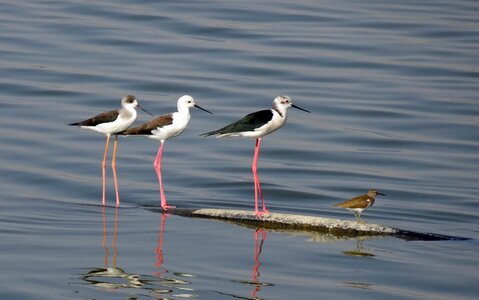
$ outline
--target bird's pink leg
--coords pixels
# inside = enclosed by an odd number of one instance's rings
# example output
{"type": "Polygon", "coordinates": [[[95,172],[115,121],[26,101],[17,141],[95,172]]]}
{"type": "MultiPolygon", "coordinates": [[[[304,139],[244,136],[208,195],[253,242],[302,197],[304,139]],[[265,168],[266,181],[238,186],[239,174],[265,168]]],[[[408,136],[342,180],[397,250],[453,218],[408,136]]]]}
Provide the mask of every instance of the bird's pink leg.
{"type": "Polygon", "coordinates": [[[161,206],[164,211],[168,210],[168,208],[175,208],[175,206],[171,206],[167,205],[166,197],[164,193],[163,185],[162,181],[161,168],[162,157],[163,151],[164,141],[161,141],[161,143],[155,160],[153,164],[154,167],[156,171],[160,187],[161,206]]]}
{"type": "Polygon", "coordinates": [[[261,199],[262,203],[262,210],[261,214],[268,214],[269,212],[266,208],[264,199],[262,191],[260,182],[259,177],[260,176],[256,175],[257,177],[256,181],[257,183],[258,193],[261,199]]]}
{"type": "Polygon", "coordinates": [[[109,142],[110,138],[110,134],[107,134],[106,139],[105,147],[104,152],[102,164],[102,205],[105,206],[106,204],[106,161],[108,150],[109,142]]]}
{"type": "Polygon", "coordinates": [[[266,209],[265,202],[263,196],[259,179],[257,172],[257,164],[260,150],[261,138],[256,139],[256,143],[253,162],[252,168],[254,181],[255,195],[255,213],[257,217],[261,218],[262,215],[267,214],[270,212],[266,209]],[[261,199],[262,203],[262,211],[259,211],[258,204],[258,195],[261,199]]]}
{"type": "Polygon", "coordinates": [[[119,207],[120,203],[119,195],[117,178],[116,167],[116,156],[118,140],[118,136],[116,134],[115,136],[114,145],[113,149],[112,160],[112,170],[113,174],[114,182],[116,197],[116,207],[119,207]]]}

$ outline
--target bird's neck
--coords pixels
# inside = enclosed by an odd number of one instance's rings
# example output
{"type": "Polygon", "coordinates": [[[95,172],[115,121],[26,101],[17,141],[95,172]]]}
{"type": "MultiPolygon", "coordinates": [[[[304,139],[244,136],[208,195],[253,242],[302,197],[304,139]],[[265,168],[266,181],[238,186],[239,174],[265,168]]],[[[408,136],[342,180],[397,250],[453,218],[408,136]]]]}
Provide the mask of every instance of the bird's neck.
{"type": "Polygon", "coordinates": [[[282,106],[276,105],[276,103],[274,103],[272,109],[278,113],[281,118],[285,119],[286,117],[286,112],[287,112],[286,108],[282,106]]]}
{"type": "Polygon", "coordinates": [[[185,118],[189,118],[190,112],[189,113],[189,108],[187,107],[182,106],[178,106],[178,114],[185,118]]]}
{"type": "Polygon", "coordinates": [[[121,117],[127,119],[131,117],[135,118],[136,120],[137,113],[136,109],[134,107],[130,106],[124,106],[122,111],[121,109],[120,113],[121,117]]]}

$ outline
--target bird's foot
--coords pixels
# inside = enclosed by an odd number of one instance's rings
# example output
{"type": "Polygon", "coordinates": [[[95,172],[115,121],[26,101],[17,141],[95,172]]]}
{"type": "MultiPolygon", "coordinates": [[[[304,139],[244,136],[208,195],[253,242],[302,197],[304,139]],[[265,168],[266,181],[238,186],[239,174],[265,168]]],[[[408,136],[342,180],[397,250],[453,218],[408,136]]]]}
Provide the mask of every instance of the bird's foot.
{"type": "Polygon", "coordinates": [[[261,211],[255,211],[256,218],[261,220],[262,219],[264,215],[268,215],[269,213],[269,211],[265,210],[261,211]]]}
{"type": "Polygon", "coordinates": [[[173,209],[177,207],[175,206],[173,206],[167,205],[166,204],[161,206],[163,211],[165,212],[169,210],[169,209],[173,209]]]}

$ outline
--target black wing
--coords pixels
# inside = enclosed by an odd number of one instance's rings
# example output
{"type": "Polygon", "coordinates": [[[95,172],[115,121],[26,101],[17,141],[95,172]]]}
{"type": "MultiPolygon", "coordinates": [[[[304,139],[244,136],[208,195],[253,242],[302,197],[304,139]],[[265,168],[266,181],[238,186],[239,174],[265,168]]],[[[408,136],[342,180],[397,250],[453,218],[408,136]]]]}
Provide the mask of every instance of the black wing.
{"type": "Polygon", "coordinates": [[[220,129],[202,134],[202,136],[209,136],[218,134],[233,133],[251,131],[253,131],[271,121],[273,117],[273,113],[271,109],[263,110],[259,111],[249,114],[241,119],[220,129]]]}
{"type": "Polygon", "coordinates": [[[83,121],[75,123],[71,123],[67,125],[76,126],[95,126],[102,123],[107,123],[115,121],[118,118],[119,112],[118,110],[114,110],[106,112],[105,112],[93,117],[83,121]]]}

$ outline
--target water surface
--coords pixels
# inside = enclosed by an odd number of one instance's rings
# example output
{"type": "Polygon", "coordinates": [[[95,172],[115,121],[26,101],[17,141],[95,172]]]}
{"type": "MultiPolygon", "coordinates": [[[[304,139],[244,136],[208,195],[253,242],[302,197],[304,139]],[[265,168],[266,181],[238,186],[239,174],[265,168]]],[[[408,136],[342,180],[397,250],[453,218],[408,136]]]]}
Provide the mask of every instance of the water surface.
{"type": "MultiPolygon", "coordinates": [[[[1,297],[7,299],[293,299],[341,298],[346,299],[475,299],[477,294],[478,242],[477,220],[479,149],[479,34],[478,3],[471,1],[435,1],[430,3],[367,1],[247,1],[226,3],[221,1],[105,1],[93,4],[82,1],[0,1],[0,103],[2,143],[0,157],[0,228],[1,297]],[[386,195],[362,216],[366,221],[411,230],[469,237],[470,241],[408,242],[394,238],[343,238],[302,233],[263,231],[220,222],[159,215],[146,208],[159,205],[158,186],[152,164],[159,143],[143,138],[121,138],[118,156],[121,209],[99,207],[101,195],[101,160],[104,136],[64,125],[117,107],[123,95],[134,94],[145,108],[158,115],[176,110],[176,98],[189,93],[214,116],[193,109],[189,128],[180,136],[165,143],[163,173],[168,200],[176,206],[253,209],[253,186],[251,169],[254,141],[245,139],[220,139],[198,137],[201,133],[214,130],[253,111],[268,108],[276,95],[288,94],[296,104],[313,112],[309,114],[290,108],[286,126],[263,140],[258,172],[270,211],[350,219],[354,216],[331,206],[375,187],[386,195]]],[[[114,191],[109,173],[108,202],[114,204],[114,191]]],[[[150,117],[140,112],[138,124],[150,117]]]]}

